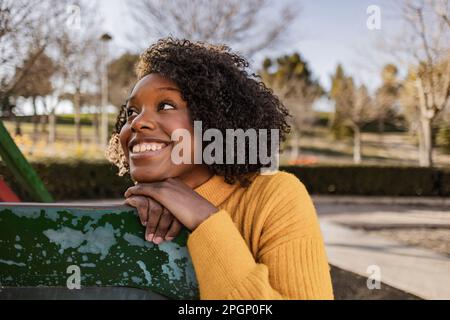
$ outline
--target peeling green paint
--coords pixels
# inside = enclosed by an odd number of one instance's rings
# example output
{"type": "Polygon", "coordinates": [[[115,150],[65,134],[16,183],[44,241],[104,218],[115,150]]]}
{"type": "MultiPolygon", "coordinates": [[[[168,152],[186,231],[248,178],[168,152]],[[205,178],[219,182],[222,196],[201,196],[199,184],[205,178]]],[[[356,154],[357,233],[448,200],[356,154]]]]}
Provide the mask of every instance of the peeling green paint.
{"type": "Polygon", "coordinates": [[[31,206],[24,204],[0,204],[0,286],[11,287],[65,286],[68,278],[67,267],[74,264],[81,268],[81,287],[98,286],[120,286],[147,289],[173,299],[198,299],[198,286],[189,254],[186,247],[187,231],[183,231],[175,240],[157,245],[144,241],[144,229],[140,223],[135,210],[127,206],[107,207],[60,206],[41,204],[31,206]]]}

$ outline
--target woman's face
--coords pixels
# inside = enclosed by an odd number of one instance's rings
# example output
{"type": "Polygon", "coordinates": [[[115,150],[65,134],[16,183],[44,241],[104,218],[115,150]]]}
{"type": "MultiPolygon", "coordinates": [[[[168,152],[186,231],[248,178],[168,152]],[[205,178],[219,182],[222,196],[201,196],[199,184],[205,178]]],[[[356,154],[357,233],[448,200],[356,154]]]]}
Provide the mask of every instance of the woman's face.
{"type": "Polygon", "coordinates": [[[174,82],[156,73],[152,73],[142,78],[135,86],[128,100],[126,112],[127,116],[127,122],[122,128],[119,135],[122,148],[129,163],[130,172],[132,179],[140,183],[160,181],[168,178],[179,177],[189,184],[195,185],[196,176],[208,173],[206,166],[190,164],[174,164],[170,156],[175,142],[171,140],[172,132],[177,129],[185,129],[189,131],[191,139],[191,159],[193,159],[193,151],[194,141],[193,128],[186,101],[182,99],[181,92],[174,82]]]}

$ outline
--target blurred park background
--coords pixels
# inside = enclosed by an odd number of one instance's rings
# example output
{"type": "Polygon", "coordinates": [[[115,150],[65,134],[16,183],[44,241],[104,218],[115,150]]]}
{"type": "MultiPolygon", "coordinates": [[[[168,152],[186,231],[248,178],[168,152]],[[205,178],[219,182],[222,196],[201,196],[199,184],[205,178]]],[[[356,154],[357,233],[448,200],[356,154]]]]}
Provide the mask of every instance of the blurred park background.
{"type": "MultiPolygon", "coordinates": [[[[0,118],[18,146],[56,200],[103,199],[120,198],[130,182],[129,177],[117,177],[117,171],[104,158],[105,147],[113,129],[117,112],[136,80],[134,66],[142,50],[161,37],[170,36],[226,44],[249,59],[251,68],[282,100],[292,114],[292,131],[280,157],[282,168],[298,175],[313,195],[319,213],[331,227],[325,225],[326,237],[344,232],[333,227],[346,225],[347,230],[388,239],[430,250],[440,258],[424,258],[430,263],[437,259],[442,262],[442,270],[450,271],[450,218],[450,13],[448,0],[347,1],[197,0],[162,1],[144,0],[129,1],[119,0],[78,1],[68,0],[0,0],[0,118]]],[[[0,161],[0,174],[23,201],[32,199],[0,161]]],[[[359,252],[337,252],[336,266],[364,275],[363,267],[341,263],[339,254],[348,256],[359,252]]],[[[424,288],[396,285],[395,279],[402,270],[391,271],[394,286],[417,295],[424,288]]],[[[450,297],[448,291],[430,294],[424,297],[450,297]]],[[[342,274],[335,270],[335,282],[342,274]]],[[[360,239],[354,234],[347,234],[348,238],[360,239]]],[[[382,248],[396,245],[383,243],[382,248]]]]}

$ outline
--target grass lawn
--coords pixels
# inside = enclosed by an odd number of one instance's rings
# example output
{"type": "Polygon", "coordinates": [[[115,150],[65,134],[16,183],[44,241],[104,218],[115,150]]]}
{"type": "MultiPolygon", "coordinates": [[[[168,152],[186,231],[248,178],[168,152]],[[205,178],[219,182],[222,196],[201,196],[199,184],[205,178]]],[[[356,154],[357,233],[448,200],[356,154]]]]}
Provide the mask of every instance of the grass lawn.
{"type": "MultiPolygon", "coordinates": [[[[403,165],[418,165],[418,148],[413,138],[408,133],[396,132],[394,133],[389,132],[381,134],[373,133],[362,133],[362,152],[363,164],[403,165]]],[[[340,140],[335,140],[327,129],[323,127],[316,127],[310,132],[301,138],[300,145],[300,156],[309,157],[314,157],[319,164],[341,164],[352,163],[353,151],[353,143],[351,138],[340,140]]],[[[436,166],[450,167],[450,154],[446,153],[436,147],[433,151],[433,156],[436,166]]],[[[288,155],[284,155],[280,158],[285,162],[288,162],[288,155]]]]}
{"type": "MultiPolygon", "coordinates": [[[[41,134],[33,141],[33,124],[25,122],[21,124],[23,136],[15,138],[17,144],[29,159],[34,160],[44,157],[66,158],[71,157],[83,159],[100,159],[104,158],[102,149],[97,146],[96,141],[97,135],[92,125],[81,125],[82,144],[77,146],[75,142],[75,128],[73,124],[57,124],[57,142],[52,146],[47,143],[47,133],[41,134]]],[[[362,133],[362,150],[363,164],[398,165],[418,165],[418,149],[414,140],[408,133],[397,132],[393,133],[389,132],[383,134],[373,133],[362,133]]],[[[353,162],[352,157],[353,148],[351,138],[335,141],[326,127],[314,127],[312,131],[302,137],[300,143],[300,158],[307,158],[311,163],[326,164],[349,164],[353,162]]],[[[436,166],[450,167],[450,155],[435,147],[433,157],[436,166]]],[[[288,151],[281,154],[280,159],[281,164],[288,164],[293,159],[288,151]]],[[[14,132],[14,123],[9,121],[3,121],[10,134],[14,132]]],[[[110,129],[114,123],[115,115],[110,115],[110,129]]]]}

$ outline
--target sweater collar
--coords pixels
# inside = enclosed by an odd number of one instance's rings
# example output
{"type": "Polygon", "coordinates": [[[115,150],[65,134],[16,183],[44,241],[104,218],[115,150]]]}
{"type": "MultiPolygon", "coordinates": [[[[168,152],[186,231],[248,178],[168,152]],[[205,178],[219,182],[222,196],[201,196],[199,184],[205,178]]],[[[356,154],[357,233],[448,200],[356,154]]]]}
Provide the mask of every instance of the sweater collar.
{"type": "Polygon", "coordinates": [[[226,199],[228,199],[232,192],[238,187],[238,183],[231,185],[225,182],[224,177],[215,175],[208,180],[204,183],[193,190],[217,207],[221,205],[226,199]]]}

